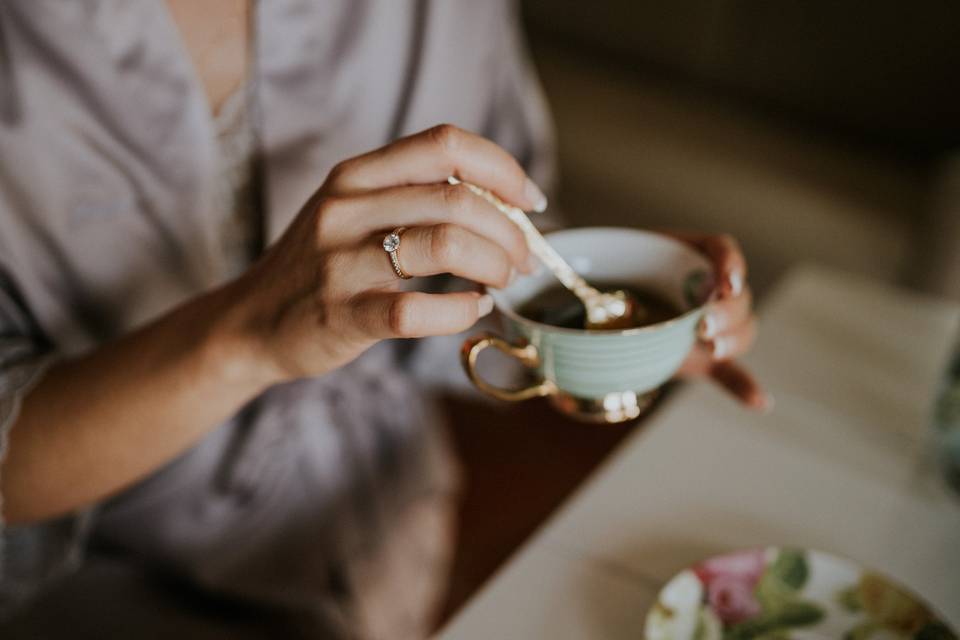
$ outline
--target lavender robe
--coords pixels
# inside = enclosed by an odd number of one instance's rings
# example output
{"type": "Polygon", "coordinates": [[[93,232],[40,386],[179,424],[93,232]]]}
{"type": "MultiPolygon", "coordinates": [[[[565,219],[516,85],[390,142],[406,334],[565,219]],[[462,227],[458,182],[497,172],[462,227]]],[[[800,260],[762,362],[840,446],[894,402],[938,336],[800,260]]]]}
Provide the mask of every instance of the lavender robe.
{"type": "MultiPolygon", "coordinates": [[[[162,0],[4,0],[0,5],[0,457],[21,398],[51,361],[83,352],[136,327],[227,277],[217,235],[228,212],[216,210],[216,137],[206,99],[162,0]]],[[[178,572],[204,586],[318,611],[348,628],[387,631],[393,637],[418,634],[417,612],[430,595],[430,564],[441,566],[446,546],[445,515],[455,477],[435,428],[429,390],[411,371],[455,366],[454,344],[426,344],[413,349],[382,345],[336,373],[270,389],[176,460],[116,498],[71,516],[32,526],[0,528],[0,610],[11,610],[43,588],[45,583],[81,565],[90,537],[178,572]]],[[[513,152],[542,185],[551,182],[550,130],[540,90],[525,57],[509,0],[262,0],[256,14],[258,128],[265,171],[267,241],[275,239],[336,162],[442,121],[488,135],[513,152]]]]}

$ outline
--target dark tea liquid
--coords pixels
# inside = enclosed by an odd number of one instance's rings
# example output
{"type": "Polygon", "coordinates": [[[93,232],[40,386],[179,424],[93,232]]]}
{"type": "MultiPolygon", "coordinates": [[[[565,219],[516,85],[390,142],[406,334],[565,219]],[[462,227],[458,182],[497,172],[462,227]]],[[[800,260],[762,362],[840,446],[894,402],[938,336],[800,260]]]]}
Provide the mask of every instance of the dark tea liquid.
{"type": "MultiPolygon", "coordinates": [[[[574,329],[584,329],[586,325],[586,313],[583,303],[567,289],[558,284],[542,291],[516,309],[519,314],[533,321],[558,327],[574,329]]],[[[658,294],[629,285],[615,282],[597,282],[591,284],[601,291],[625,290],[632,295],[646,312],[632,327],[641,327],[659,323],[681,315],[681,309],[658,294]]]]}

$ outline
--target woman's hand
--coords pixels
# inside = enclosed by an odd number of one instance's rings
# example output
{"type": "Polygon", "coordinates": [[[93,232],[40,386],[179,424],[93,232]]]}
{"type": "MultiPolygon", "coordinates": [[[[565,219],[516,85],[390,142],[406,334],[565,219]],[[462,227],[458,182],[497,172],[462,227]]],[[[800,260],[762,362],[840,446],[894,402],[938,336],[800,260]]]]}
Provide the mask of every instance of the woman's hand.
{"type": "Polygon", "coordinates": [[[733,360],[746,352],[752,347],[758,327],[752,309],[752,293],[746,282],[747,265],[737,241],[728,235],[669,234],[675,237],[695,247],[711,259],[719,276],[719,298],[709,306],[698,330],[700,339],[680,370],[679,375],[686,377],[706,376],[712,378],[746,405],[757,410],[768,411],[772,408],[772,399],[749,372],[733,360]]]}
{"type": "Polygon", "coordinates": [[[524,236],[514,224],[464,187],[446,184],[451,174],[489,189],[508,202],[527,210],[543,210],[545,197],[508,153],[490,141],[448,125],[441,125],[337,165],[284,234],[246,274],[229,286],[225,327],[252,348],[257,367],[268,366],[277,381],[322,374],[346,363],[381,339],[418,337],[462,332],[492,310],[492,299],[477,292],[430,294],[403,290],[382,244],[383,236],[398,227],[406,227],[397,256],[404,271],[412,277],[448,273],[495,287],[504,287],[516,271],[528,273],[532,266],[524,236]]]}
{"type": "Polygon", "coordinates": [[[505,285],[513,269],[527,271],[528,252],[522,234],[509,220],[464,188],[446,184],[452,174],[494,190],[502,198],[526,209],[542,209],[546,201],[513,159],[493,143],[449,126],[441,126],[340,164],[281,237],[252,268],[234,282],[192,298],[139,329],[77,357],[56,362],[26,396],[10,436],[2,477],[3,511],[9,522],[32,522],[63,514],[105,498],[175,458],[270,385],[300,376],[319,375],[345,363],[382,338],[421,336],[462,331],[492,309],[492,301],[474,292],[433,295],[403,291],[380,242],[395,227],[407,226],[399,252],[402,269],[415,276],[449,272],[495,287],[505,285]]]}

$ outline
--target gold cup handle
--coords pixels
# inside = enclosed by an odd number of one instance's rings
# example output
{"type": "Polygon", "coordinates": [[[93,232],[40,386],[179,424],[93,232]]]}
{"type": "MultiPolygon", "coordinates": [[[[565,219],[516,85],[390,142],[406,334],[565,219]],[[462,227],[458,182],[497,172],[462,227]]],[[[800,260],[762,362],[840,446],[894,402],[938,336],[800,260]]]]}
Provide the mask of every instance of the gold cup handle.
{"type": "Polygon", "coordinates": [[[501,388],[488,383],[480,377],[476,367],[479,354],[488,347],[494,347],[502,352],[519,360],[525,367],[532,368],[539,366],[539,355],[535,346],[531,344],[523,346],[513,345],[499,336],[489,333],[484,333],[472,337],[464,342],[461,352],[461,360],[464,368],[470,380],[478,389],[495,398],[506,401],[520,401],[532,398],[553,395],[557,390],[555,384],[547,379],[528,387],[514,390],[501,388]]]}

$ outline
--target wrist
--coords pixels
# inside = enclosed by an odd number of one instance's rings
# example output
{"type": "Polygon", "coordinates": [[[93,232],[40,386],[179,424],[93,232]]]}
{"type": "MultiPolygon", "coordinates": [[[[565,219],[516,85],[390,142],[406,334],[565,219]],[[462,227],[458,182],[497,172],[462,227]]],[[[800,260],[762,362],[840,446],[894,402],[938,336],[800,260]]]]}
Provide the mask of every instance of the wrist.
{"type": "Polygon", "coordinates": [[[203,368],[226,385],[247,389],[254,396],[271,386],[286,381],[284,373],[268,355],[260,342],[253,337],[239,318],[231,286],[227,285],[206,295],[202,301],[205,316],[211,319],[207,331],[203,332],[202,343],[199,350],[203,368]]]}

